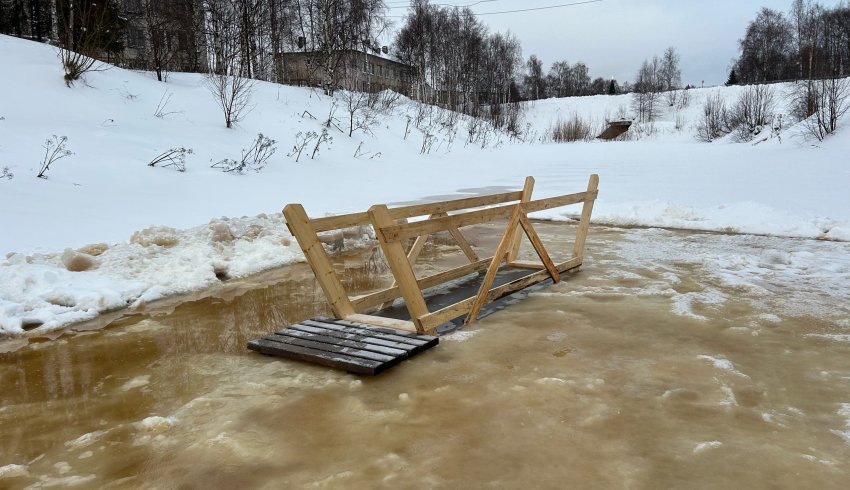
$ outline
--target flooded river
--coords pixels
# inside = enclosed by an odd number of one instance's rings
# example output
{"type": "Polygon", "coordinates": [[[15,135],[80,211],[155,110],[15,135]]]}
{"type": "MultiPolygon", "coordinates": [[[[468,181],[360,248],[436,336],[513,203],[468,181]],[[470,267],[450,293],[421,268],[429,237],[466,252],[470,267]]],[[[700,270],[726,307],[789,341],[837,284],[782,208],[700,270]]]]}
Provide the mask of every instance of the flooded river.
{"type": "MultiPolygon", "coordinates": [[[[439,346],[376,377],[359,377],[307,364],[258,355],[246,349],[245,342],[292,322],[327,312],[322,293],[303,264],[225,285],[223,289],[102,324],[91,324],[54,340],[38,340],[0,355],[0,489],[78,485],[89,488],[850,488],[850,244],[749,236],[596,227],[591,230],[584,267],[558,284],[533,291],[524,299],[442,339],[439,346]]],[[[354,289],[365,291],[389,282],[382,260],[369,251],[335,259],[354,289]]],[[[424,250],[420,271],[463,263],[462,254],[439,241],[424,250]]],[[[573,231],[569,225],[537,224],[555,259],[563,258],[573,231]]],[[[497,227],[477,227],[471,231],[473,244],[485,253],[499,240],[497,227]]]]}

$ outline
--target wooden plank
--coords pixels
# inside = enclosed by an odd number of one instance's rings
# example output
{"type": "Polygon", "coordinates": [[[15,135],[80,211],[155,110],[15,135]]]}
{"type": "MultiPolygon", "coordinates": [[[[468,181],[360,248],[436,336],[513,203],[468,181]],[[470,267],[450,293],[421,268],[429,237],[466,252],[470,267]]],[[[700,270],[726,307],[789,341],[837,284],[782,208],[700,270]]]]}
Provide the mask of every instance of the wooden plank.
{"type": "Polygon", "coordinates": [[[508,266],[512,267],[532,269],[539,269],[537,270],[545,269],[545,266],[541,263],[534,262],[530,261],[519,260],[515,260],[507,264],[508,266]]]}
{"type": "Polygon", "coordinates": [[[408,337],[401,335],[408,332],[398,332],[391,329],[386,329],[392,333],[375,331],[370,324],[365,324],[343,320],[322,321],[316,320],[306,320],[298,323],[343,332],[349,332],[364,335],[369,335],[375,338],[382,339],[418,347],[426,344],[428,340],[415,337],[408,337]]]}
{"type": "Polygon", "coordinates": [[[261,353],[309,362],[333,368],[345,370],[352,373],[374,375],[389,367],[384,363],[337,353],[329,353],[324,351],[274,342],[264,339],[258,339],[248,342],[248,348],[261,353]]]}
{"type": "MultiPolygon", "coordinates": [[[[468,264],[434,274],[417,280],[420,289],[424,290],[454,279],[485,270],[493,257],[488,257],[480,260],[474,263],[468,264]]],[[[355,311],[362,312],[369,308],[401,296],[397,286],[388,288],[364,295],[358,296],[350,299],[355,311]]]]}
{"type": "Polygon", "coordinates": [[[304,339],[291,335],[284,335],[275,333],[264,337],[265,340],[314,349],[327,352],[342,354],[349,356],[382,362],[391,362],[396,360],[396,356],[387,355],[342,345],[343,340],[338,344],[304,339]]]}
{"type": "Polygon", "coordinates": [[[406,337],[400,334],[407,332],[399,332],[389,329],[385,332],[376,331],[353,322],[347,325],[337,324],[337,320],[329,321],[307,320],[298,323],[305,327],[313,327],[326,330],[328,335],[332,332],[336,332],[340,334],[353,334],[371,338],[370,342],[379,343],[403,350],[408,351],[412,348],[419,347],[426,344],[427,340],[414,337],[406,337]]]}
{"type": "Polygon", "coordinates": [[[479,290],[478,294],[470,307],[470,310],[464,323],[468,324],[475,321],[480,310],[485,304],[492,283],[510,244],[515,230],[518,226],[523,212],[521,205],[517,205],[511,218],[508,223],[505,233],[497,247],[493,260],[488,268],[479,290]]]}
{"type": "Polygon", "coordinates": [[[289,204],[284,208],[283,213],[290,230],[295,237],[327,298],[335,315],[339,317],[344,317],[354,313],[354,309],[349,300],[347,293],[335,273],[328,256],[324,248],[310,224],[305,211],[300,204],[289,204]]]}
{"type": "Polygon", "coordinates": [[[587,190],[588,199],[584,203],[582,210],[580,223],[577,231],[576,240],[573,248],[572,257],[583,257],[585,247],[585,243],[589,227],[594,202],[598,193],[598,188],[599,178],[597,174],[592,174],[589,179],[587,190]]]}
{"type": "MultiPolygon", "coordinates": [[[[400,338],[391,333],[373,332],[375,337],[404,343],[410,346],[409,352],[411,356],[417,353],[428,349],[438,344],[440,340],[435,336],[418,336],[415,338],[400,338]]],[[[325,324],[329,329],[338,328],[342,331],[358,331],[364,335],[370,335],[370,331],[375,331],[370,325],[358,325],[357,322],[350,322],[352,325],[344,325],[338,324],[346,321],[335,320],[335,324],[325,324]]]]}
{"type": "MultiPolygon", "coordinates": [[[[476,297],[472,297],[436,311],[421,319],[424,327],[428,331],[432,331],[441,324],[466,314],[470,309],[476,297]]],[[[542,281],[549,277],[548,271],[543,270],[527,275],[492,289],[488,294],[486,304],[519,290],[542,281]]],[[[577,257],[566,261],[556,265],[557,270],[562,273],[581,266],[581,257],[577,257]]]]}
{"type": "MultiPolygon", "coordinates": [[[[396,207],[388,209],[390,216],[393,220],[453,211],[514,201],[518,201],[521,197],[521,192],[509,192],[496,194],[428,203],[396,207]]],[[[342,215],[324,217],[312,219],[310,223],[315,231],[319,232],[362,225],[371,223],[368,212],[359,212],[342,215]]]]}
{"type": "Polygon", "coordinates": [[[584,202],[588,197],[595,198],[596,193],[582,192],[529,201],[528,203],[523,204],[526,213],[530,213],[584,202]]]}
{"type": "Polygon", "coordinates": [[[393,344],[389,341],[384,341],[380,339],[371,339],[366,336],[329,330],[303,325],[294,324],[274,334],[291,336],[319,342],[331,343],[378,353],[395,357],[400,356],[406,357],[409,349],[403,349],[381,344],[393,344]]]}
{"type": "Polygon", "coordinates": [[[383,327],[414,333],[420,333],[416,323],[411,321],[401,320],[355,313],[345,317],[347,320],[366,323],[383,327]]]}
{"type": "MultiPolygon", "coordinates": [[[[505,261],[509,263],[516,261],[520,247],[521,237],[520,230],[517,230],[514,234],[506,256],[505,261]]],[[[525,179],[522,192],[522,196],[520,200],[521,203],[525,203],[531,200],[531,197],[535,181],[532,176],[527,176],[525,179]]]]}
{"type": "Polygon", "coordinates": [[[444,231],[453,226],[457,228],[482,223],[510,217],[517,205],[511,204],[451,215],[427,220],[381,227],[376,233],[382,235],[387,242],[395,242],[419,236],[425,234],[432,234],[440,231],[444,231]]]}
{"type": "MultiPolygon", "coordinates": [[[[388,225],[376,230],[376,234],[382,235],[385,240],[389,242],[398,241],[446,230],[451,226],[459,228],[507,218],[511,216],[517,204],[510,204],[475,211],[471,211],[438,218],[414,222],[388,225]]],[[[587,192],[577,193],[530,201],[522,205],[527,213],[580,203],[588,196],[587,192]]]]}
{"type": "MultiPolygon", "coordinates": [[[[414,332],[400,331],[396,329],[383,327],[361,322],[319,316],[312,319],[313,321],[345,327],[353,327],[365,329],[373,333],[380,333],[417,340],[430,340],[431,337],[417,334],[414,332]]],[[[360,315],[364,317],[373,318],[375,317],[366,315],[360,315]]]]}
{"type": "MultiPolygon", "coordinates": [[[[369,208],[369,215],[384,254],[395,278],[398,282],[398,286],[413,322],[416,326],[418,333],[423,333],[418,319],[428,313],[427,307],[410,263],[401,244],[397,241],[387,241],[379,230],[392,225],[393,222],[385,205],[375,205],[369,208]]],[[[354,313],[352,308],[352,312],[346,315],[336,315],[341,318],[346,318],[354,313]]]]}
{"type": "Polygon", "coordinates": [[[556,268],[548,254],[533,226],[523,212],[519,212],[519,221],[521,226],[536,252],[555,283],[560,282],[560,276],[556,268]]]}

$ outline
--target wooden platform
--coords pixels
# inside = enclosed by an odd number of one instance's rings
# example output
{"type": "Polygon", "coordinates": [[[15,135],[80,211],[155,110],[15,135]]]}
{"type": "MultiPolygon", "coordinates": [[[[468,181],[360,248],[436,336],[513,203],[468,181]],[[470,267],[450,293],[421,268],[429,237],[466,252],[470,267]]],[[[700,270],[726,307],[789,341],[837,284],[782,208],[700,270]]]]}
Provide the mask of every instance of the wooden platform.
{"type": "Polygon", "coordinates": [[[305,361],[351,372],[357,374],[374,375],[440,343],[438,337],[421,335],[349,321],[318,317],[311,320],[302,321],[263,338],[249,341],[247,348],[265,354],[305,361]]]}

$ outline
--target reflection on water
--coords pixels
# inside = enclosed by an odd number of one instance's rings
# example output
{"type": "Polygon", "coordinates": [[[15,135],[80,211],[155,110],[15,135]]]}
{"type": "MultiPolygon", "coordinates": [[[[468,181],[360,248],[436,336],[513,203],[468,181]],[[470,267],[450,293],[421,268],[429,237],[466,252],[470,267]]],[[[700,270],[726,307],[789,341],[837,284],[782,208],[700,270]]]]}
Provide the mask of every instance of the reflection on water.
{"type": "MultiPolygon", "coordinates": [[[[440,346],[375,378],[361,378],[311,365],[261,356],[245,350],[245,342],[290,322],[327,312],[323,296],[305,266],[292,267],[275,277],[276,284],[234,290],[191,301],[156,315],[123,317],[107,328],[36,344],[0,356],[0,488],[78,484],[82,487],[345,488],[495,487],[566,488],[846,488],[850,479],[850,327],[850,313],[840,298],[850,281],[850,246],[832,243],[642,230],[593,229],[585,268],[561,283],[529,294],[527,299],[445,338],[440,346]]],[[[381,287],[390,282],[381,258],[368,252],[334,259],[358,292],[381,287]]],[[[464,261],[439,239],[424,250],[420,274],[464,261]]],[[[539,230],[557,257],[569,250],[566,239],[553,240],[565,225],[539,224],[539,230]]],[[[495,228],[481,227],[472,232],[473,244],[491,250],[498,239],[495,228]]]]}

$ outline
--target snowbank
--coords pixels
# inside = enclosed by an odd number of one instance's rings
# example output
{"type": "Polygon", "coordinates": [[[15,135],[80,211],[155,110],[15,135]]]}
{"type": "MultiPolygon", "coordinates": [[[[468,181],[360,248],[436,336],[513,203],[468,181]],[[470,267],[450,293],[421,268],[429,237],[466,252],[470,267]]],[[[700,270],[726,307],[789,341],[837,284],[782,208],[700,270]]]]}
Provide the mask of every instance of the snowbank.
{"type": "MultiPolygon", "coordinates": [[[[537,177],[536,197],[583,190],[589,173],[601,174],[600,196],[594,211],[594,222],[850,240],[850,170],[846,162],[850,149],[850,133],[845,126],[839,134],[815,146],[800,136],[798,127],[787,127],[781,142],[774,138],[756,146],[722,141],[706,145],[693,138],[703,99],[716,91],[731,101],[742,88],[692,89],[689,107],[665,112],[651,137],[631,142],[550,144],[512,142],[505,134],[493,134],[483,150],[479,143],[466,145],[469,121],[462,118],[454,133],[443,128],[434,134],[429,154],[420,154],[427,134],[415,128],[406,134],[409,118],[417,114],[417,105],[405,100],[370,133],[330,131],[334,141],[313,159],[303,155],[298,163],[288,155],[300,132],[321,131],[321,122],[335,109],[331,99],[312,90],[257,82],[252,98],[253,109],[235,129],[228,130],[200,75],[174,73],[164,85],[147,74],[114,68],[89,75],[85,82],[66,89],[53,49],[47,46],[0,35],[0,66],[10,67],[0,81],[0,163],[0,171],[7,166],[15,177],[0,182],[0,334],[17,334],[37,324],[40,332],[92,317],[104,311],[206,287],[223,275],[237,277],[302,259],[278,212],[286,202],[301,202],[312,216],[361,210],[377,202],[396,203],[439,197],[460,197],[520,186],[525,175],[537,177]],[[262,173],[226,174],[209,166],[224,158],[237,158],[259,132],[278,141],[278,150],[262,173]],[[43,154],[42,143],[53,134],[66,136],[73,155],[54,164],[46,179],[35,178],[43,154]],[[184,172],[146,166],[153,157],[172,147],[192,148],[184,172]],[[108,246],[82,249],[93,257],[83,272],[69,272],[62,260],[63,251],[101,243],[108,246]],[[158,106],[167,99],[166,116],[155,115],[158,106]]],[[[526,121],[537,140],[559,117],[575,113],[600,122],[629,108],[629,96],[544,100],[529,105],[526,121]]],[[[578,207],[542,212],[539,217],[568,220],[578,214],[578,207]]],[[[346,130],[346,112],[337,104],[337,124],[346,130]]]]}

